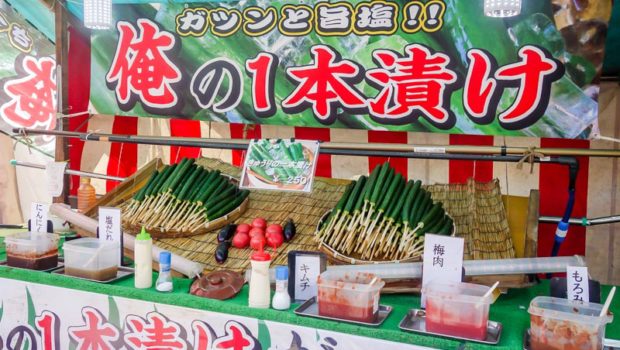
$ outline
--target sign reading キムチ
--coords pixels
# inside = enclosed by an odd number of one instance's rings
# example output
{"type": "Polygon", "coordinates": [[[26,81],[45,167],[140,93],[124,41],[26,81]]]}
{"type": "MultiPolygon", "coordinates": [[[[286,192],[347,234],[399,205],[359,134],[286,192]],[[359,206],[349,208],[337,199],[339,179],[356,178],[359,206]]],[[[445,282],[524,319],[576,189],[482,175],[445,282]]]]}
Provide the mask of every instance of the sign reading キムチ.
{"type": "MultiPolygon", "coordinates": [[[[311,1],[301,4],[284,1],[266,2],[253,0],[246,2],[169,3],[155,7],[149,4],[114,5],[114,18],[118,20],[113,30],[92,32],[91,102],[99,113],[184,118],[261,124],[474,134],[586,138],[599,113],[596,98],[602,57],[567,44],[564,37],[567,24],[560,20],[564,14],[553,13],[549,1],[525,2],[519,16],[506,20],[484,16],[482,0],[372,1],[311,1]]],[[[587,6],[605,28],[609,16],[608,5],[591,2],[587,6]]],[[[570,35],[585,35],[586,27],[570,27],[570,35]]],[[[605,31],[593,30],[592,34],[603,39],[605,31]]]]}

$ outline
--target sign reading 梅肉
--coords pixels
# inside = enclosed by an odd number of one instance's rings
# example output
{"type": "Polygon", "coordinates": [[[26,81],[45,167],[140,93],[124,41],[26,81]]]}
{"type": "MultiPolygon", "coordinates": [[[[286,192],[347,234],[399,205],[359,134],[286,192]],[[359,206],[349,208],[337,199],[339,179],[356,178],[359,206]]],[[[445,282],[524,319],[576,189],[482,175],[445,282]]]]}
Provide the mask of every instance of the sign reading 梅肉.
{"type": "Polygon", "coordinates": [[[315,141],[287,140],[263,140],[251,140],[246,156],[240,182],[240,188],[263,189],[309,192],[311,191],[319,148],[319,143],[315,141]]]}
{"type": "MultiPolygon", "coordinates": [[[[524,4],[521,15],[508,22],[483,16],[482,1],[440,0],[404,2],[377,0],[297,3],[277,2],[266,5],[254,1],[193,4],[189,6],[170,4],[156,9],[148,5],[115,5],[116,31],[98,32],[92,38],[93,65],[100,66],[92,69],[91,102],[101,113],[149,116],[179,116],[206,120],[300,126],[325,126],[378,130],[429,131],[474,134],[579,137],[597,118],[597,103],[585,88],[596,85],[595,77],[600,58],[582,57],[585,53],[561,48],[564,40],[547,8],[539,4],[524,4]],[[116,105],[109,104],[110,96],[116,100],[116,105]]],[[[587,7],[604,6],[591,3],[587,7]]]]}

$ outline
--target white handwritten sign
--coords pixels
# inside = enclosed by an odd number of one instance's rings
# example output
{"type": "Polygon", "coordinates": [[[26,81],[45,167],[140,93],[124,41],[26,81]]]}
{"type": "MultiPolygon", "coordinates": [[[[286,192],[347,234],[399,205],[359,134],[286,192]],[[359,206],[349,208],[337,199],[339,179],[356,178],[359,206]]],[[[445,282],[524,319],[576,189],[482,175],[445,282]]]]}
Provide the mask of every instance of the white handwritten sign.
{"type": "Polygon", "coordinates": [[[47,204],[43,204],[34,202],[31,204],[30,223],[30,231],[38,233],[47,233],[49,205],[47,204]]]}
{"type": "Polygon", "coordinates": [[[590,299],[589,294],[589,284],[588,269],[587,267],[583,267],[567,266],[567,297],[569,300],[583,302],[589,302],[590,299]]]}
{"type": "Polygon", "coordinates": [[[122,261],[122,254],[123,246],[121,224],[121,209],[108,207],[99,207],[99,240],[109,242],[119,242],[120,248],[118,252],[118,257],[119,265],[122,261]]]}
{"type": "Polygon", "coordinates": [[[64,174],[67,163],[65,162],[47,162],[45,170],[45,174],[47,181],[48,189],[48,193],[53,197],[57,197],[61,195],[63,191],[64,183],[64,174]]]}
{"type": "Polygon", "coordinates": [[[307,300],[313,297],[317,296],[318,290],[317,281],[321,271],[321,259],[319,255],[302,255],[296,257],[295,266],[295,289],[294,296],[295,300],[307,300]]]}
{"type": "MultiPolygon", "coordinates": [[[[423,262],[423,273],[422,288],[432,281],[451,282],[461,282],[462,278],[463,255],[464,249],[464,238],[452,237],[440,235],[426,234],[425,236],[423,262]]],[[[425,302],[425,298],[422,294],[422,305],[424,308],[425,302]]]]}

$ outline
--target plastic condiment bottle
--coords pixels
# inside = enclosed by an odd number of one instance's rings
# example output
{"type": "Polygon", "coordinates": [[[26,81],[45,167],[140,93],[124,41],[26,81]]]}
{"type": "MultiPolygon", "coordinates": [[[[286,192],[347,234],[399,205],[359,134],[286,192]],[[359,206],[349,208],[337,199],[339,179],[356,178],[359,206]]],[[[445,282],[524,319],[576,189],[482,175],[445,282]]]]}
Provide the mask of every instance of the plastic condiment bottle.
{"type": "Polygon", "coordinates": [[[156,282],[156,290],[162,292],[173,292],[173,282],[170,270],[171,262],[171,253],[167,251],[162,251],[164,252],[160,252],[159,259],[159,265],[160,269],[158,278],[156,282]]]}
{"type": "Polygon", "coordinates": [[[291,300],[290,296],[288,292],[288,266],[276,266],[276,290],[272,302],[272,308],[278,310],[287,310],[290,308],[291,300]]]}
{"type": "Polygon", "coordinates": [[[134,253],[135,273],[135,288],[144,289],[152,287],[152,240],[150,235],[143,227],[140,234],[137,235],[135,241],[134,253]]]}
{"type": "Polygon", "coordinates": [[[86,210],[94,205],[96,201],[96,193],[95,189],[91,184],[90,178],[82,177],[80,180],[80,185],[77,192],[78,199],[77,200],[77,206],[78,212],[82,213],[86,211],[86,210]]]}
{"type": "Polygon", "coordinates": [[[259,251],[252,254],[251,259],[252,272],[251,273],[251,278],[249,286],[249,295],[248,306],[254,308],[269,308],[271,299],[270,294],[269,266],[271,262],[271,258],[269,254],[264,251],[262,245],[259,251]]]}

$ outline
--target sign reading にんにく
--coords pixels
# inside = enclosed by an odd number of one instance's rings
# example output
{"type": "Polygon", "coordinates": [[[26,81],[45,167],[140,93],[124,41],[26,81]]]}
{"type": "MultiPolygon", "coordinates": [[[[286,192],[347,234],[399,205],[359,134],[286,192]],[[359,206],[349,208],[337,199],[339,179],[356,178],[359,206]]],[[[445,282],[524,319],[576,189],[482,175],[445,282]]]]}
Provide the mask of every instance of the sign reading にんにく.
{"type": "MultiPolygon", "coordinates": [[[[319,126],[381,130],[584,138],[597,117],[596,91],[602,56],[593,54],[603,49],[592,41],[588,51],[573,45],[562,35],[585,36],[586,26],[571,26],[559,20],[567,14],[554,14],[549,1],[526,2],[519,16],[506,20],[484,16],[482,0],[376,1],[312,1],[302,3],[252,1],[245,2],[192,3],[188,6],[173,3],[155,7],[148,4],[114,5],[116,29],[93,33],[91,103],[102,113],[145,116],[178,117],[220,121],[297,126],[319,126]]],[[[604,36],[610,11],[607,5],[591,2],[588,6],[599,26],[587,29],[599,39],[604,36]]]]}

